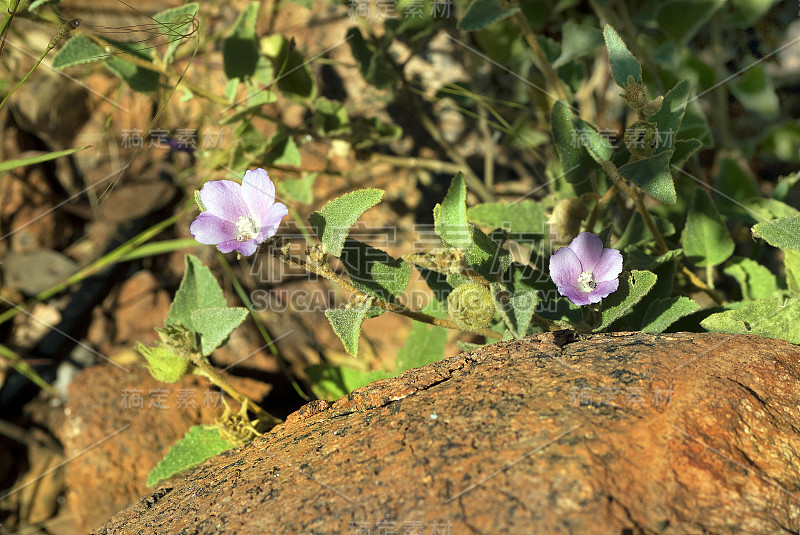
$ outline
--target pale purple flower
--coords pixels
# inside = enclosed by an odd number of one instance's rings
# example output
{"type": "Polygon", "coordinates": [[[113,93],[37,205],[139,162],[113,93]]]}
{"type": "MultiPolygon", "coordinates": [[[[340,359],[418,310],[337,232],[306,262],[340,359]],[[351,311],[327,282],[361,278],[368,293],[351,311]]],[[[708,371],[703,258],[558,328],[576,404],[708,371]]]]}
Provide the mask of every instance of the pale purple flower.
{"type": "Polygon", "coordinates": [[[235,250],[243,256],[255,254],[258,245],[275,234],[281,221],[288,213],[287,207],[281,203],[274,203],[275,188],[265,169],[246,170],[241,184],[228,180],[210,181],[205,184],[198,195],[204,209],[190,226],[190,231],[197,241],[204,244],[215,245],[224,254],[235,250]]]}
{"type": "Polygon", "coordinates": [[[550,275],[557,287],[560,294],[566,297],[574,304],[579,306],[598,302],[618,289],[619,282],[618,278],[622,270],[623,259],[621,253],[614,249],[604,248],[602,240],[595,234],[588,232],[583,232],[566,247],[562,247],[551,256],[549,265],[550,275]]]}

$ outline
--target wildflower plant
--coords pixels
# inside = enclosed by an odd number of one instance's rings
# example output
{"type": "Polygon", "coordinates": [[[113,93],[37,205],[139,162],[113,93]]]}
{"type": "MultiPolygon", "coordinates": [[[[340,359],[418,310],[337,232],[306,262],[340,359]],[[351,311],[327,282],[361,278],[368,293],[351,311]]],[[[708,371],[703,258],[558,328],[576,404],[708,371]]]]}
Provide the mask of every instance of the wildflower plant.
{"type": "MultiPolygon", "coordinates": [[[[493,185],[491,148],[481,177],[428,119],[419,122],[451,162],[425,163],[447,181],[428,221],[439,242],[394,257],[350,233],[363,215],[385,199],[380,188],[355,189],[333,199],[317,199],[316,174],[303,170],[299,147],[305,138],[347,143],[356,152],[400,139],[402,128],[375,117],[351,117],[344,104],[320,96],[309,63],[292,40],[278,34],[257,38],[259,2],[252,2],[243,9],[222,47],[226,83],[224,96],[210,93],[204,84],[193,84],[183,65],[199,51],[183,45],[196,35],[202,12],[200,3],[188,3],[152,17],[167,46],[160,57],[144,45],[102,42],[78,29],[53,58],[57,70],[101,62],[137,92],[155,94],[167,80],[180,80],[186,98],[199,97],[233,110],[223,118],[235,131],[229,152],[195,151],[193,155],[209,167],[233,170],[227,180],[206,180],[195,196],[200,212],[187,229],[198,242],[245,262],[265,256],[333,282],[347,299],[341,307],[331,302],[325,315],[347,354],[363,358],[362,324],[382,314],[402,315],[413,323],[393,368],[372,370],[324,362],[305,369],[309,389],[320,398],[334,399],[369,383],[443,358],[448,337],[464,348],[565,328],[582,334],[627,330],[654,332],[681,330],[759,334],[800,344],[800,213],[787,201],[800,173],[777,179],[772,198],[766,198],[729,150],[716,152],[712,169],[698,179],[699,151],[713,149],[715,141],[697,95],[725,84],[677,52],[722,2],[668,2],[641,14],[659,25],[668,40],[654,44],[652,35],[618,34],[623,18],[592,2],[597,17],[613,23],[600,28],[596,19],[564,22],[560,42],[545,35],[547,9],[524,9],[514,1],[473,0],[460,12],[459,30],[473,33],[489,54],[512,59],[521,80],[529,70],[540,91],[513,86],[515,121],[509,122],[477,88],[479,79],[447,84],[434,98],[454,100],[466,116],[477,117],[503,135],[501,143],[545,161],[546,191],[499,198],[493,185]],[[587,68],[602,47],[607,52],[613,89],[600,106],[586,105],[588,84],[597,82],[587,68]],[[263,110],[281,97],[303,106],[308,132],[290,129],[263,110]],[[426,306],[412,306],[405,294],[413,278],[422,277],[431,291],[426,306]],[[627,126],[618,145],[600,127],[616,121],[627,126]],[[308,239],[287,237],[280,226],[292,219],[308,239]],[[322,206],[303,222],[296,208],[319,201],[322,206]],[[260,130],[260,120],[275,123],[269,138],[260,130]],[[697,6],[694,17],[684,17],[681,5],[697,6]],[[694,71],[693,81],[677,78],[675,72],[694,71]],[[289,179],[285,168],[301,176],[289,179]]],[[[186,255],[184,276],[155,346],[138,345],[152,376],[170,384],[193,372],[222,388],[234,402],[211,426],[194,426],[150,475],[151,484],[270,429],[281,421],[236,390],[213,365],[211,356],[248,317],[259,320],[235,276],[229,278],[243,306],[230,306],[214,273],[198,257],[186,255]]],[[[397,62],[395,39],[420,56],[427,36],[452,29],[442,20],[389,19],[377,34],[352,26],[345,39],[363,81],[386,96],[403,92],[418,119],[427,119],[426,108],[415,99],[422,94],[397,62]]],[[[730,90],[743,107],[765,114],[775,94],[761,65],[730,90]]],[[[74,150],[1,164],[3,170],[58,157],[74,150]]],[[[163,225],[118,254],[124,256],[163,229],[163,225]]],[[[763,141],[780,153],[778,134],[763,141]]]]}

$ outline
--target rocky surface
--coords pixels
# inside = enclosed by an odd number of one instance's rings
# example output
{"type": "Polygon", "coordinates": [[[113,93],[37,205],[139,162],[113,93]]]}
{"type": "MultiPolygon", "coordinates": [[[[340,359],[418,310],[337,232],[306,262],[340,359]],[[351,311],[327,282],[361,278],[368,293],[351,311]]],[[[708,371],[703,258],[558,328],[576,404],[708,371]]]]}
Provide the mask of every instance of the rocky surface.
{"type": "Polygon", "coordinates": [[[800,349],[786,342],[745,336],[684,333],[658,335],[625,333],[579,337],[558,333],[484,347],[371,385],[333,403],[315,402],[304,407],[271,433],[210,460],[113,517],[95,533],[739,533],[796,533],[800,524],[800,349]]]}

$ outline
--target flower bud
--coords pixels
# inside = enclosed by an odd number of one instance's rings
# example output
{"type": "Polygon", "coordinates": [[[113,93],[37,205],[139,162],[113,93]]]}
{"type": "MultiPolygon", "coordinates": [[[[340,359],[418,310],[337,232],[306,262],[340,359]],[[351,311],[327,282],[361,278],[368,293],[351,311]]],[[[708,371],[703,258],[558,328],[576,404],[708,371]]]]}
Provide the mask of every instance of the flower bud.
{"type": "Polygon", "coordinates": [[[656,124],[645,120],[638,120],[626,130],[624,138],[625,144],[631,154],[640,157],[645,157],[653,154],[657,150],[659,141],[659,136],[656,124]]]}
{"type": "Polygon", "coordinates": [[[486,286],[473,282],[466,282],[453,290],[448,297],[448,312],[453,321],[461,328],[465,330],[476,331],[488,326],[495,314],[495,307],[490,290],[486,286]]]}

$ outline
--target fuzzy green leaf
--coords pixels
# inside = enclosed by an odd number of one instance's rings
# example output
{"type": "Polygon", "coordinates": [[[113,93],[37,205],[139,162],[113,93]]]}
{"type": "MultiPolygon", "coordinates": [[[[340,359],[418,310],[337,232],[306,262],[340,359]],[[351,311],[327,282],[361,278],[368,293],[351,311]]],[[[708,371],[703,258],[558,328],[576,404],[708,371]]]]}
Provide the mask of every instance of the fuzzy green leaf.
{"type": "Polygon", "coordinates": [[[163,480],[200,464],[206,460],[233,447],[228,442],[221,438],[217,429],[200,426],[192,426],[183,438],[177,441],[170,450],[149,474],[146,482],[147,486],[153,486],[163,480]]]}
{"type": "Polygon", "coordinates": [[[340,256],[346,238],[351,228],[362,214],[368,209],[376,205],[381,199],[384,194],[383,190],[371,188],[358,190],[341,196],[329,202],[319,211],[312,214],[308,219],[315,233],[322,243],[327,252],[335,256],[340,256]]]}
{"type": "Polygon", "coordinates": [[[53,60],[52,67],[57,70],[61,70],[72,66],[100,61],[105,59],[109,56],[102,47],[96,44],[83,35],[78,34],[72,36],[57,53],[53,60]]]}
{"type": "Polygon", "coordinates": [[[670,160],[670,165],[680,168],[691,156],[702,148],[703,142],[698,139],[681,139],[673,141],[675,149],[670,160]]]}
{"type": "Polygon", "coordinates": [[[787,217],[763,223],[760,223],[752,227],[753,237],[765,239],[770,245],[781,248],[788,249],[800,250],[800,214],[792,217],[787,217]]]}
{"type": "Polygon", "coordinates": [[[460,248],[465,250],[469,248],[472,243],[471,228],[467,221],[466,194],[466,186],[463,174],[459,172],[453,179],[443,202],[434,206],[434,229],[437,234],[447,246],[460,248]]]}
{"type": "Polygon", "coordinates": [[[549,228],[543,203],[531,200],[527,200],[515,203],[498,202],[494,203],[484,203],[468,208],[467,213],[468,220],[475,224],[487,227],[505,229],[512,233],[525,233],[548,234],[549,228]]]}
{"type": "Polygon", "coordinates": [[[196,310],[215,307],[225,307],[226,303],[222,290],[210,270],[197,257],[186,254],[185,259],[185,273],[168,312],[164,325],[182,325],[191,331],[196,332],[192,319],[192,313],[196,310]]]}
{"type": "Polygon", "coordinates": [[[500,0],[474,0],[469,6],[464,16],[458,24],[459,29],[467,31],[473,31],[482,29],[491,24],[519,12],[519,7],[508,8],[504,6],[500,0]]]}
{"type": "Polygon", "coordinates": [[[246,308],[236,307],[211,307],[193,311],[191,315],[194,329],[200,336],[202,356],[207,356],[223,343],[232,331],[242,323],[247,316],[248,312],[246,308]]]}
{"type": "Polygon", "coordinates": [[[675,297],[654,300],[646,310],[642,323],[641,332],[658,333],[662,332],[673,323],[682,317],[686,316],[700,309],[700,305],[688,297],[679,296],[675,297]]]}
{"type": "Polygon", "coordinates": [[[574,184],[584,182],[591,161],[582,144],[581,134],[576,128],[574,120],[575,118],[567,103],[560,99],[554,104],[551,114],[551,120],[552,130],[555,147],[561,161],[562,170],[567,181],[574,184]]]}
{"type": "Polygon", "coordinates": [[[240,14],[233,28],[232,34],[226,39],[223,45],[223,55],[225,76],[229,79],[237,78],[242,79],[255,74],[259,56],[259,45],[257,35],[257,27],[259,7],[260,3],[254,0],[240,14]]]}
{"type": "Polygon", "coordinates": [[[200,6],[197,2],[191,2],[181,6],[163,11],[153,15],[153,20],[159,23],[158,29],[164,36],[168,44],[162,60],[164,64],[170,64],[175,51],[185,38],[194,31],[193,26],[196,22],[195,18],[200,6]]]}
{"type": "Polygon", "coordinates": [[[696,188],[688,213],[685,230],[682,239],[683,248],[687,259],[693,264],[698,266],[717,265],[728,259],[733,253],[735,245],[728,231],[711,198],[703,188],[696,188]]]}
{"type": "Polygon", "coordinates": [[[358,349],[358,345],[361,329],[361,325],[366,317],[371,308],[372,298],[368,298],[362,304],[349,308],[325,310],[325,314],[331,324],[334,331],[341,340],[347,352],[352,356],[357,357],[358,349]]]}
{"type": "Polygon", "coordinates": [[[689,80],[683,80],[674,86],[664,97],[661,108],[657,113],[650,117],[649,121],[657,123],[660,141],[657,149],[657,153],[675,149],[674,144],[678,134],[684,114],[686,110],[690,87],[689,80]]]}
{"type": "Polygon", "coordinates": [[[724,268],[724,272],[735,279],[739,283],[744,300],[750,301],[769,297],[778,289],[776,277],[768,268],[749,258],[736,258],[724,268]]]}
{"type": "Polygon", "coordinates": [[[654,273],[647,271],[632,271],[631,273],[623,272],[620,277],[619,287],[616,291],[602,301],[601,325],[593,331],[597,332],[603,330],[616,320],[621,318],[652,289],[658,279],[654,273]]]}
{"type": "Polygon", "coordinates": [[[641,83],[642,79],[642,71],[641,66],[634,56],[632,55],[619,35],[610,25],[606,24],[603,31],[605,42],[607,47],[614,80],[620,87],[625,88],[627,85],[627,76],[633,76],[635,82],[641,83]]]}
{"type": "Polygon", "coordinates": [[[506,271],[512,262],[510,251],[501,245],[506,239],[506,233],[502,230],[498,230],[487,235],[477,228],[472,227],[472,244],[466,251],[466,259],[470,266],[483,277],[490,281],[498,280],[506,271]]]}
{"type": "Polygon", "coordinates": [[[670,173],[670,161],[673,150],[665,150],[647,158],[623,165],[619,170],[621,175],[638,186],[647,194],[665,204],[671,205],[678,202],[673,179],[670,173]]]}
{"type": "Polygon", "coordinates": [[[602,33],[595,25],[587,24],[578,24],[571,20],[567,20],[562,27],[562,47],[560,56],[554,61],[552,66],[557,69],[567,64],[574,59],[584,56],[599,46],[603,44],[603,37],[602,33]]]}
{"type": "Polygon", "coordinates": [[[354,285],[361,290],[387,301],[392,301],[404,291],[410,280],[411,266],[401,259],[395,259],[383,251],[360,241],[348,238],[345,242],[341,255],[342,260],[354,285]]]}
{"type": "Polygon", "coordinates": [[[800,252],[792,249],[784,249],[784,262],[787,286],[789,291],[800,295],[800,252]]]}
{"type": "Polygon", "coordinates": [[[718,332],[742,334],[752,334],[766,337],[786,340],[795,344],[800,344],[800,298],[787,299],[779,294],[770,298],[757,300],[743,307],[711,315],[701,322],[701,326],[712,332],[718,332]]]}

